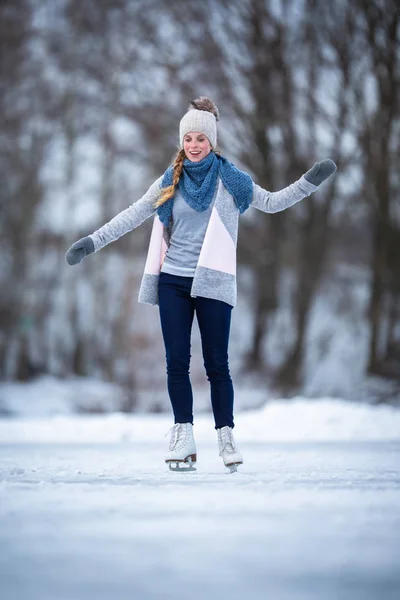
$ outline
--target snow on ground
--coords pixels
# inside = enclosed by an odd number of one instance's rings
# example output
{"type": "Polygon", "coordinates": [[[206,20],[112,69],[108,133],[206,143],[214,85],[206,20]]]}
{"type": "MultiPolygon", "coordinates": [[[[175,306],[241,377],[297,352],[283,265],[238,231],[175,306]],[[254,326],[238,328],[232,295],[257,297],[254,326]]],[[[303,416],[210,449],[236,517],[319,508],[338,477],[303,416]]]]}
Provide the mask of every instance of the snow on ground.
{"type": "Polygon", "coordinates": [[[257,411],[237,413],[235,433],[246,462],[237,474],[227,474],[219,456],[211,415],[200,413],[195,422],[198,456],[197,473],[175,474],[168,471],[162,461],[168,440],[163,437],[172,423],[169,415],[130,415],[114,414],[90,416],[60,415],[48,417],[0,420],[0,580],[2,600],[142,600],[188,598],[192,600],[239,599],[363,600],[399,598],[400,591],[400,412],[391,407],[359,405],[330,400],[308,401],[300,398],[292,402],[274,401],[257,411]]]}
{"type": "Polygon", "coordinates": [[[35,417],[86,411],[91,412],[107,412],[116,410],[124,403],[123,392],[119,386],[92,378],[74,377],[59,379],[52,376],[44,375],[27,382],[8,382],[0,384],[0,415],[34,418],[35,417]]]}
{"type": "MultiPolygon", "coordinates": [[[[262,409],[238,412],[236,416],[236,431],[239,440],[249,442],[292,441],[361,440],[400,440],[400,410],[394,407],[385,405],[372,406],[333,399],[312,400],[301,398],[289,400],[277,400],[268,402],[262,409]]],[[[124,441],[143,442],[161,439],[173,423],[169,414],[147,415],[116,413],[93,415],[66,414],[46,415],[45,411],[51,402],[45,402],[43,410],[36,413],[36,417],[32,419],[33,408],[26,413],[28,417],[13,419],[0,419],[0,442],[75,443],[112,443],[124,441]]],[[[215,435],[208,413],[201,413],[195,416],[195,429],[199,440],[212,441],[215,435]]]]}

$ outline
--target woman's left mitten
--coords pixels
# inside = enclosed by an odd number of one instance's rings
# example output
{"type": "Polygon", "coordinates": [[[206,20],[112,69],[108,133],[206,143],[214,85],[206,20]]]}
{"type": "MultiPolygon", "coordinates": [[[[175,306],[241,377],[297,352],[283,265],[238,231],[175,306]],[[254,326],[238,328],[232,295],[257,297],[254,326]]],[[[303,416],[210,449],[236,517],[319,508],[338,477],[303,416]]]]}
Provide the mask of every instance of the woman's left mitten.
{"type": "Polygon", "coordinates": [[[306,180],[314,185],[318,186],[336,171],[337,167],[335,163],[330,159],[326,159],[322,161],[315,163],[311,169],[306,172],[304,176],[306,180]]]}
{"type": "Polygon", "coordinates": [[[73,244],[66,253],[65,258],[67,263],[72,266],[80,263],[85,257],[94,252],[94,244],[92,238],[89,236],[85,236],[87,237],[82,238],[73,244]]]}

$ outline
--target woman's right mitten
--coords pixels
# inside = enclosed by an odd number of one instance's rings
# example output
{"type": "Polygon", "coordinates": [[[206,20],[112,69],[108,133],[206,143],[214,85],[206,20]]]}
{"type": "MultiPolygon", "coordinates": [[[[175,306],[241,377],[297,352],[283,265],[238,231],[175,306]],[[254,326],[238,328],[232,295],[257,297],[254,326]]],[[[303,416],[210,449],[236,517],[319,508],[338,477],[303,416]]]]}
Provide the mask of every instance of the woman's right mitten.
{"type": "Polygon", "coordinates": [[[85,257],[94,252],[94,244],[92,238],[89,236],[85,236],[87,237],[82,238],[76,242],[70,247],[66,253],[65,258],[67,263],[72,266],[80,263],[85,257]]]}

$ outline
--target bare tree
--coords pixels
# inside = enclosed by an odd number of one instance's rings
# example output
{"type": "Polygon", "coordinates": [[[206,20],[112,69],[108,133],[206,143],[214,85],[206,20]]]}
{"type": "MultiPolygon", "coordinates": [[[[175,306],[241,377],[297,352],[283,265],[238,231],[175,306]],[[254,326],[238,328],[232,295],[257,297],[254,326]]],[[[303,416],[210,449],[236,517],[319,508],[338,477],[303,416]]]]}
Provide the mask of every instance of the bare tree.
{"type": "MultiPolygon", "coordinates": [[[[341,141],[349,127],[350,110],[349,95],[353,81],[354,66],[360,54],[356,33],[357,25],[353,9],[349,3],[341,3],[334,7],[325,5],[310,0],[306,3],[303,26],[299,29],[303,32],[299,40],[299,46],[302,50],[306,77],[305,108],[304,120],[307,126],[307,158],[317,160],[325,149],[326,155],[334,159],[340,171],[346,168],[348,160],[342,148],[341,141]],[[331,142],[329,147],[323,148],[317,136],[318,127],[331,132],[331,142]],[[321,81],[323,76],[332,80],[331,93],[323,93],[321,81]],[[335,99],[335,113],[327,109],[327,103],[335,99]],[[327,50],[330,58],[326,58],[327,50]]],[[[301,217],[295,220],[298,253],[296,263],[296,286],[293,305],[295,329],[294,343],[277,375],[279,386],[288,389],[297,389],[301,381],[305,349],[305,337],[312,304],[325,270],[327,257],[332,241],[332,213],[338,193],[337,189],[338,177],[334,177],[317,196],[313,195],[303,202],[299,210],[301,217]]],[[[294,134],[287,138],[292,146],[294,134]]]]}
{"type": "Polygon", "coordinates": [[[389,0],[382,2],[376,0],[366,4],[359,2],[358,8],[362,16],[376,94],[376,106],[372,115],[365,111],[364,126],[360,140],[365,162],[365,182],[371,207],[372,245],[371,267],[372,271],[372,288],[369,311],[371,334],[368,371],[373,374],[391,374],[400,377],[400,370],[391,368],[385,360],[389,349],[394,347],[395,328],[396,312],[392,305],[398,300],[398,286],[395,282],[399,251],[395,245],[399,229],[399,215],[395,208],[399,189],[394,183],[396,166],[398,162],[398,144],[400,109],[400,7],[397,2],[389,0]],[[385,327],[389,311],[390,327],[385,327]]]}
{"type": "Polygon", "coordinates": [[[0,344],[0,371],[2,376],[15,375],[22,379],[26,378],[35,367],[34,360],[29,353],[29,335],[35,319],[32,309],[32,293],[29,274],[32,259],[33,225],[37,210],[43,199],[43,187],[40,175],[40,169],[47,152],[52,133],[52,124],[46,111],[49,88],[43,77],[43,65],[38,56],[30,51],[35,42],[35,34],[31,27],[32,13],[31,3],[21,0],[17,2],[3,2],[0,8],[1,55],[0,64],[0,114],[2,135],[0,144],[2,189],[1,220],[2,254],[4,267],[1,271],[2,296],[0,314],[0,326],[2,333],[0,344]]]}

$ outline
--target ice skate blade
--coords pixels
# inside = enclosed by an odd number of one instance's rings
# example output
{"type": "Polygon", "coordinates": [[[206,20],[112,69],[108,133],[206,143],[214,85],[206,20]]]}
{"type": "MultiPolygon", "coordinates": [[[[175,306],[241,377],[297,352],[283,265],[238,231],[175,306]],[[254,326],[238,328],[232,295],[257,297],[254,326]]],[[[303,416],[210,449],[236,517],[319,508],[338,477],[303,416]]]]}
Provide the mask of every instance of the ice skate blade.
{"type": "Polygon", "coordinates": [[[190,456],[184,461],[171,460],[165,462],[167,462],[169,466],[169,470],[173,472],[178,472],[182,473],[187,472],[195,472],[196,468],[194,467],[195,463],[190,456]]]}
{"type": "Polygon", "coordinates": [[[233,473],[238,472],[238,471],[237,467],[242,465],[242,463],[233,463],[235,464],[230,464],[225,466],[229,469],[229,474],[233,473]]]}

